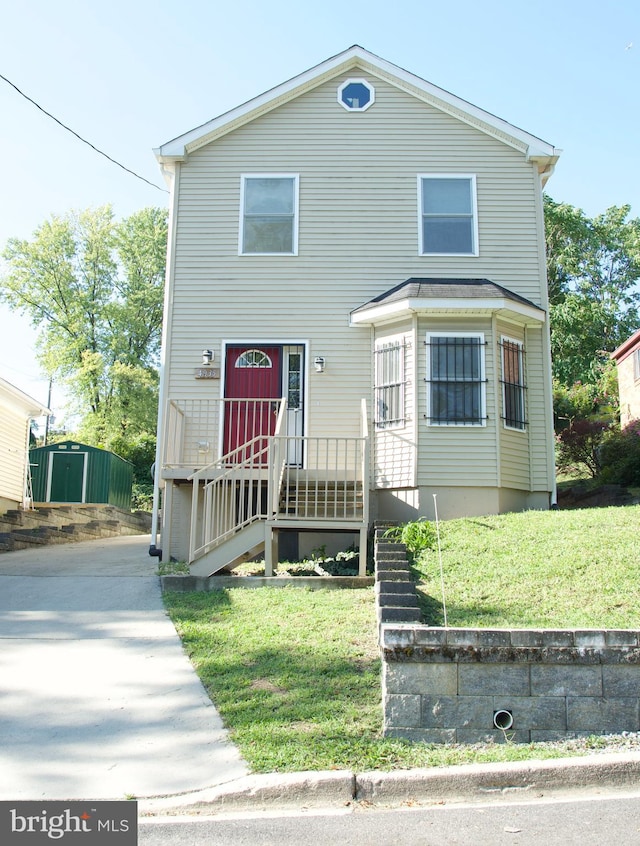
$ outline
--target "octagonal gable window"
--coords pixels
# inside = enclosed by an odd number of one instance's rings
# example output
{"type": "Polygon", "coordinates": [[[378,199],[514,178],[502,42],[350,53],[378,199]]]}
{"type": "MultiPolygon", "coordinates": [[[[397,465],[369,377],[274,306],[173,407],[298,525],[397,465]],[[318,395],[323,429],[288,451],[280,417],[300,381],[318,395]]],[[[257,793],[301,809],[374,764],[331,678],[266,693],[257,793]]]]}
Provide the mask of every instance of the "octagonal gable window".
{"type": "Polygon", "coordinates": [[[342,84],[338,89],[338,93],[337,97],[338,101],[346,110],[353,111],[363,111],[369,108],[375,102],[375,88],[364,79],[349,79],[342,84]]]}

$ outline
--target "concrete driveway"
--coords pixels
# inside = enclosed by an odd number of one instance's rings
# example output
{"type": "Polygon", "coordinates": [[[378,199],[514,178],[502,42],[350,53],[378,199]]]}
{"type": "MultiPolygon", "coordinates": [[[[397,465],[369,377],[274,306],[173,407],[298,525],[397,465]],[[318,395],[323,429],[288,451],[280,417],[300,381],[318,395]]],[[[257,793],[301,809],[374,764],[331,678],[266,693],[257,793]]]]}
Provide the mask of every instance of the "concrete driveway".
{"type": "Polygon", "coordinates": [[[219,785],[247,774],[248,770],[224,729],[220,719],[183,650],[177,634],[162,605],[156,559],[148,557],[149,536],[129,536],[0,554],[0,800],[31,799],[114,799],[173,795],[219,785]]]}

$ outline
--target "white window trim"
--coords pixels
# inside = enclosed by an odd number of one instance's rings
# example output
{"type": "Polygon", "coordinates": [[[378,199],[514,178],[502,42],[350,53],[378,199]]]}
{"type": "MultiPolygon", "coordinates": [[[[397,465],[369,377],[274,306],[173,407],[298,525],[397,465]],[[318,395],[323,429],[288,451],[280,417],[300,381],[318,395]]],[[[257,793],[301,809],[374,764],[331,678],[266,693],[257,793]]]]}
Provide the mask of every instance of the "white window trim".
{"type": "Polygon", "coordinates": [[[419,256],[424,257],[451,256],[458,258],[479,256],[479,242],[477,196],[476,174],[456,173],[420,173],[417,177],[418,203],[418,230],[419,256]],[[464,179],[470,181],[471,189],[471,200],[473,220],[472,233],[472,251],[468,253],[424,253],[423,212],[423,198],[422,179],[464,179]]]}
{"type": "Polygon", "coordinates": [[[361,78],[349,78],[339,86],[337,93],[337,101],[346,111],[358,113],[359,112],[363,112],[370,108],[375,102],[375,89],[368,80],[361,78]],[[363,106],[357,108],[347,105],[342,99],[343,90],[351,84],[360,84],[367,88],[370,94],[369,102],[363,106]]]}
{"type": "Polygon", "coordinates": [[[241,173],[240,196],[240,208],[238,242],[238,255],[246,257],[259,256],[298,256],[299,204],[299,173],[272,173],[241,173]],[[261,179],[285,178],[294,180],[293,247],[292,252],[268,252],[262,253],[254,252],[244,253],[244,222],[245,188],[247,179],[261,179]]]}
{"type": "Polygon", "coordinates": [[[487,423],[486,414],[486,398],[485,333],[468,331],[427,331],[426,336],[426,378],[427,392],[426,403],[427,425],[431,427],[477,428],[486,427],[487,423]],[[478,338],[480,353],[480,374],[479,378],[480,392],[480,422],[449,421],[433,422],[431,412],[431,339],[435,337],[456,338],[478,338]]]}
{"type": "Polygon", "coordinates": [[[399,352],[400,379],[397,384],[399,390],[401,410],[401,417],[394,421],[379,421],[377,407],[374,413],[374,422],[375,430],[379,432],[406,428],[407,420],[406,402],[407,368],[407,360],[406,356],[407,340],[403,335],[376,340],[374,348],[374,401],[377,401],[377,391],[382,388],[396,387],[396,383],[379,385],[377,381],[377,355],[386,347],[393,347],[397,345],[399,352]]]}
{"type": "Polygon", "coordinates": [[[500,338],[500,377],[502,393],[502,418],[503,427],[508,430],[520,433],[526,433],[527,428],[526,415],[526,398],[524,364],[524,343],[522,340],[502,335],[500,338]],[[518,359],[520,372],[519,377],[520,380],[519,385],[521,391],[522,401],[523,425],[520,427],[509,425],[506,418],[506,390],[504,356],[504,346],[505,342],[515,345],[519,348],[519,354],[518,359]]]}

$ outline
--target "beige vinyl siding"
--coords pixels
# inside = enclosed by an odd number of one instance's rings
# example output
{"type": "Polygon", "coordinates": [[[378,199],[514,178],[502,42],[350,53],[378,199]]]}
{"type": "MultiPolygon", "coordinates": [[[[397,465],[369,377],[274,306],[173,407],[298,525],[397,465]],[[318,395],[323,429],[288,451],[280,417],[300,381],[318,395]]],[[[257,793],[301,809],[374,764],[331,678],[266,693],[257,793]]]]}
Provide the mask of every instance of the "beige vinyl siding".
{"type": "Polygon", "coordinates": [[[18,503],[23,501],[26,454],[26,444],[28,420],[21,414],[10,408],[2,406],[0,412],[2,419],[0,426],[0,499],[5,499],[18,503]]]}
{"type": "Polygon", "coordinates": [[[497,413],[494,389],[496,355],[492,339],[491,322],[489,318],[461,319],[448,319],[420,317],[418,337],[421,348],[418,360],[418,383],[420,387],[418,409],[418,452],[419,456],[418,485],[427,487],[442,486],[467,487],[496,486],[498,481],[498,461],[496,447],[496,429],[497,413]],[[425,340],[427,332],[483,332],[485,342],[485,376],[487,380],[485,395],[485,408],[487,419],[484,426],[428,425],[426,418],[428,384],[427,379],[425,340]]]}
{"type": "MultiPolygon", "coordinates": [[[[367,74],[376,89],[376,103],[364,113],[348,113],[336,103],[336,88],[347,78],[345,74],[191,154],[180,167],[171,350],[166,397],[215,401],[220,395],[221,383],[193,379],[202,347],[213,348],[220,366],[223,341],[309,341],[307,366],[317,354],[326,357],[326,371],[320,375],[308,370],[307,432],[311,435],[359,435],[359,400],[371,396],[371,341],[368,327],[348,327],[349,311],[412,276],[486,277],[540,303],[541,295],[534,192],[539,189],[535,166],[526,162],[522,153],[367,74]],[[479,227],[479,257],[430,257],[418,255],[417,173],[476,173],[479,227]],[[238,243],[241,173],[299,173],[299,256],[238,256],[238,243]]],[[[424,383],[419,381],[418,427],[422,454],[419,475],[427,483],[488,485],[497,483],[494,401],[488,391],[489,424],[481,429],[452,427],[435,432],[423,425],[424,383]]],[[[487,368],[494,367],[494,351],[487,349],[487,368]]],[[[417,362],[424,378],[424,358],[420,349],[417,362]]]]}
{"type": "MultiPolygon", "coordinates": [[[[500,453],[500,463],[501,485],[508,487],[527,491],[530,485],[529,422],[524,430],[520,431],[508,428],[504,425],[504,412],[502,382],[503,378],[500,343],[503,337],[521,342],[524,348],[525,364],[524,383],[528,386],[530,366],[529,350],[524,328],[512,324],[498,323],[495,337],[499,411],[498,416],[498,438],[500,453]]],[[[529,391],[525,389],[525,420],[529,420],[529,391]]],[[[532,356],[533,366],[536,371],[534,350],[532,356]]]]}
{"type": "Polygon", "coordinates": [[[548,450],[549,438],[553,438],[553,433],[550,429],[552,415],[551,398],[545,398],[544,387],[545,368],[543,350],[543,333],[547,328],[542,325],[539,329],[533,328],[527,330],[526,341],[527,345],[528,407],[528,423],[530,466],[530,490],[535,491],[550,491],[555,469],[549,462],[549,456],[554,454],[548,450]]]}
{"type": "Polygon", "coordinates": [[[379,488],[404,488],[416,486],[417,445],[416,440],[416,345],[414,332],[411,322],[407,320],[398,325],[377,328],[375,334],[375,342],[398,341],[404,343],[405,379],[405,417],[403,425],[381,429],[377,429],[372,425],[374,440],[373,458],[374,462],[374,487],[379,488]]]}

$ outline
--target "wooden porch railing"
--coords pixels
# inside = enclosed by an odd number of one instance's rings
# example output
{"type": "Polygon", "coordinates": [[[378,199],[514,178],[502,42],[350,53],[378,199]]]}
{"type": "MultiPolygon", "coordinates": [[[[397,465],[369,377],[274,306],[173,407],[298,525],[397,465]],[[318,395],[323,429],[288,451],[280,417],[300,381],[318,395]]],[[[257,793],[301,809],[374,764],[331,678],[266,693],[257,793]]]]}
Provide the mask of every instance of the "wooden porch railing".
{"type": "Polygon", "coordinates": [[[173,466],[181,464],[183,459],[184,436],[185,432],[185,415],[184,411],[175,401],[171,400],[168,404],[167,413],[167,423],[165,431],[164,450],[164,462],[166,465],[173,466]]]}
{"type": "Polygon", "coordinates": [[[270,436],[258,435],[189,477],[193,484],[190,544],[190,563],[194,561],[219,545],[245,527],[258,520],[268,521],[275,527],[282,522],[310,527],[353,525],[360,528],[368,524],[368,489],[369,445],[366,416],[366,404],[362,404],[362,428],[360,437],[318,437],[292,436],[282,433],[286,414],[286,400],[282,399],[279,404],[274,434],[270,436]],[[291,455],[304,455],[304,466],[291,465],[286,462],[291,455]]]}
{"type": "MultiPolygon", "coordinates": [[[[266,437],[274,432],[275,421],[281,405],[281,399],[239,399],[219,398],[200,399],[170,399],[167,404],[163,467],[176,471],[182,468],[192,473],[194,468],[209,466],[234,451],[237,446],[246,445],[261,433],[266,437]]],[[[285,427],[280,433],[286,435],[286,419],[282,422],[285,427]]],[[[242,454],[237,454],[235,460],[243,458],[242,454]]]]}

